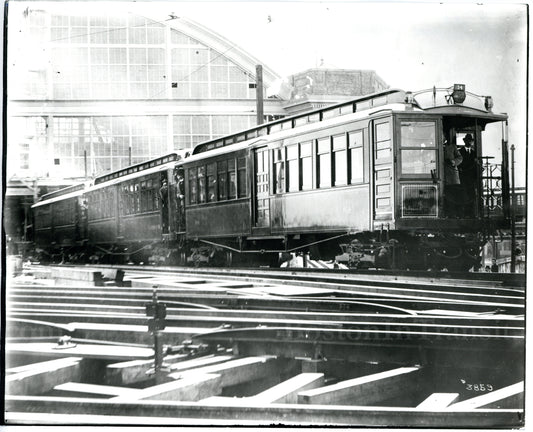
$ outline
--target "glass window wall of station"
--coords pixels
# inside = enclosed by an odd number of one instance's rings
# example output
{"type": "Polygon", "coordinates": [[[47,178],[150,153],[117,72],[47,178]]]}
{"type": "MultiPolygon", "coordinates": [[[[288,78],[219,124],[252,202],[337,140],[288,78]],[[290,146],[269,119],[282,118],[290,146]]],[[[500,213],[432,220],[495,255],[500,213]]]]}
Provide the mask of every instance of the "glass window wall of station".
{"type": "Polygon", "coordinates": [[[168,152],[168,147],[166,142],[167,116],[147,116],[125,117],[54,117],[53,122],[53,158],[54,170],[63,175],[77,177],[99,175],[156,157],[168,152]]]}
{"type": "Polygon", "coordinates": [[[47,124],[45,118],[41,117],[15,117],[10,120],[7,131],[8,135],[7,158],[7,176],[9,179],[12,175],[23,174],[31,168],[33,173],[40,175],[46,175],[46,171],[42,163],[43,158],[46,157],[46,146],[47,124]]]}
{"type": "Polygon", "coordinates": [[[158,115],[156,116],[136,116],[48,117],[14,117],[9,129],[8,157],[10,161],[9,167],[17,173],[21,170],[29,170],[44,175],[72,177],[94,176],[117,170],[173,151],[189,151],[198,143],[235,131],[246,129],[254,125],[255,116],[233,115],[158,115]],[[42,163],[48,160],[50,165],[42,163]]]}
{"type": "Polygon", "coordinates": [[[179,151],[192,149],[195,145],[205,141],[232,133],[247,129],[255,125],[255,117],[243,115],[182,115],[178,116],[173,116],[173,151],[179,151]]]}
{"type": "Polygon", "coordinates": [[[104,14],[84,16],[63,15],[27,8],[15,23],[20,24],[20,32],[13,32],[16,38],[13,43],[22,47],[30,46],[31,56],[24,48],[10,53],[10,72],[13,77],[20,80],[14,88],[13,99],[54,99],[58,100],[117,99],[252,99],[256,97],[254,83],[255,77],[225,56],[225,52],[219,52],[175,29],[168,28],[169,24],[158,22],[131,14],[117,16],[104,14]]]}

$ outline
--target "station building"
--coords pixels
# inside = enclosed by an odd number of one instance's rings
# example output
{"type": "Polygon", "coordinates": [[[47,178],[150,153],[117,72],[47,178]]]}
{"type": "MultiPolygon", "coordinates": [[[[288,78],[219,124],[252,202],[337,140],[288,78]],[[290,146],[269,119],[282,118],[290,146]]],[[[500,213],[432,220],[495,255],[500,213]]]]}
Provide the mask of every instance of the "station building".
{"type": "Polygon", "coordinates": [[[257,87],[256,66],[262,63],[263,122],[336,103],[353,97],[386,89],[387,85],[374,71],[329,69],[324,67],[306,70],[284,80],[273,70],[256,58],[219,34],[187,18],[170,15],[162,18],[143,16],[125,11],[118,14],[94,7],[85,10],[83,4],[16,2],[10,4],[8,23],[7,76],[8,80],[6,196],[4,202],[5,226],[7,234],[19,240],[28,238],[28,227],[32,227],[28,207],[44,193],[171,152],[187,152],[200,142],[257,125],[257,87]]]}

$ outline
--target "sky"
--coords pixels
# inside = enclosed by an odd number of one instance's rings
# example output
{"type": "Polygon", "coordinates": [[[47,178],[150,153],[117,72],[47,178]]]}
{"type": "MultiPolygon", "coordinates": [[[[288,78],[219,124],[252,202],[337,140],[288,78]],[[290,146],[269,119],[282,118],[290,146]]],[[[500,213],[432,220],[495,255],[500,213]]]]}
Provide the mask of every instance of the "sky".
{"type": "MultiPolygon", "coordinates": [[[[193,20],[211,29],[247,51],[282,77],[321,65],[332,68],[373,69],[390,87],[414,91],[437,87],[449,87],[456,83],[464,83],[468,91],[481,95],[491,95],[494,100],[494,112],[506,112],[509,116],[509,143],[516,146],[516,184],[525,185],[526,137],[527,12],[525,3],[453,3],[421,2],[303,1],[249,1],[231,2],[215,1],[129,2],[125,1],[112,3],[104,2],[65,1],[60,3],[66,8],[91,7],[124,10],[163,21],[171,14],[193,20]]],[[[499,130],[490,134],[494,151],[499,152],[501,135],[499,130]]]]}
{"type": "MultiPolygon", "coordinates": [[[[527,12],[525,4],[504,3],[500,4],[451,3],[331,2],[254,2],[174,2],[157,6],[162,14],[171,12],[194,20],[210,28],[246,50],[283,77],[321,65],[336,68],[375,70],[391,87],[414,91],[437,87],[449,87],[456,83],[464,83],[468,91],[481,95],[491,95],[494,100],[494,112],[503,112],[509,114],[509,145],[514,144],[516,148],[516,185],[525,185],[526,137],[527,12]]],[[[500,154],[501,127],[495,125],[489,134],[493,151],[500,154]]]]}

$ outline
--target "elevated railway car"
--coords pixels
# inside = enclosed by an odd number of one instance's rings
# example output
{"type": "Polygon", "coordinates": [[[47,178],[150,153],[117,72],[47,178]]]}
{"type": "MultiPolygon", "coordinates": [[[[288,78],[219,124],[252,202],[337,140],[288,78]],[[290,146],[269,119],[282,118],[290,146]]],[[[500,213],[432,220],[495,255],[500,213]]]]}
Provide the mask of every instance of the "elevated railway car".
{"type": "Polygon", "coordinates": [[[359,267],[430,268],[466,269],[478,265],[481,249],[488,235],[509,223],[509,193],[506,132],[506,115],[492,113],[492,99],[468,93],[461,84],[448,89],[433,89],[416,93],[389,90],[300,115],[293,116],[199,144],[188,158],[171,155],[99,177],[81,193],[88,209],[87,226],[77,230],[88,234],[82,242],[86,248],[97,247],[102,258],[121,257],[136,260],[150,259],[168,263],[205,262],[226,263],[245,262],[275,264],[281,254],[303,252],[315,258],[334,259],[359,267]],[[484,132],[490,123],[502,123],[501,162],[495,165],[487,153],[484,132]],[[460,156],[451,162],[449,154],[459,155],[454,147],[464,141],[473,141],[474,162],[470,169],[469,184],[457,184],[462,177],[460,156]]]}
{"type": "Polygon", "coordinates": [[[80,184],[78,185],[70,186],[59,191],[46,194],[41,197],[41,201],[33,205],[34,226],[35,228],[34,236],[35,246],[40,249],[51,253],[60,251],[65,248],[70,248],[75,247],[81,243],[86,236],[86,224],[84,220],[83,194],[86,184],[80,184]]]}

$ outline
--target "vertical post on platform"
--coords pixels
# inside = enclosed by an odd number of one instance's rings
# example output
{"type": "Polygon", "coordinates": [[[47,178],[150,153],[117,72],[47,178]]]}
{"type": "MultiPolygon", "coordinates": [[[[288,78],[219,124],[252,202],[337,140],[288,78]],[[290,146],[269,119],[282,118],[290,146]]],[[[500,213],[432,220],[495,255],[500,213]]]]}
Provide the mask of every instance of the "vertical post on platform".
{"type": "Polygon", "coordinates": [[[88,177],[87,154],[87,150],[85,149],[84,149],[84,173],[86,181],[88,177]]]}
{"type": "Polygon", "coordinates": [[[511,266],[510,270],[512,274],[516,272],[516,226],[515,221],[516,209],[515,207],[516,203],[515,194],[515,179],[514,156],[515,146],[512,144],[510,148],[511,152],[511,212],[511,266]]]}
{"type": "Polygon", "coordinates": [[[263,124],[264,120],[264,114],[263,91],[263,72],[262,65],[256,65],[256,100],[257,110],[256,108],[257,114],[257,125],[263,124]]]}
{"type": "Polygon", "coordinates": [[[153,372],[156,376],[156,380],[158,373],[166,369],[163,363],[163,353],[161,339],[161,332],[165,327],[166,307],[165,303],[158,302],[157,293],[157,286],[153,286],[152,302],[145,304],[147,316],[153,318],[148,320],[148,327],[152,334],[154,343],[154,365],[153,372]]]}
{"type": "Polygon", "coordinates": [[[156,330],[156,331],[153,332],[154,342],[154,368],[156,373],[157,373],[162,370],[163,356],[161,343],[160,332],[156,330]]]}

